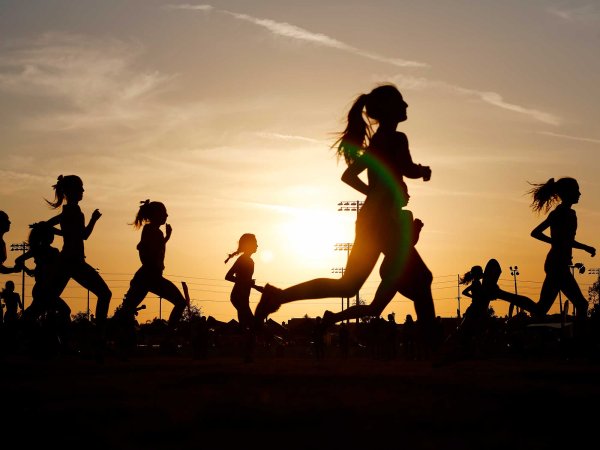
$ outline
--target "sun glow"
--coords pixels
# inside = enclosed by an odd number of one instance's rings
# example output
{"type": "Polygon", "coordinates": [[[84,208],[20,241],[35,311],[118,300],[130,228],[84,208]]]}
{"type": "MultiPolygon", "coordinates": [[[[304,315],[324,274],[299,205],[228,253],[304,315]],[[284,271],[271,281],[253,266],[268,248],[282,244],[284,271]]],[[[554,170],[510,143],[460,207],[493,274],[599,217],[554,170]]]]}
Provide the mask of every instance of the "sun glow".
{"type": "Polygon", "coordinates": [[[270,250],[258,250],[258,255],[261,261],[265,263],[270,263],[273,259],[273,252],[270,250]]]}
{"type": "Polygon", "coordinates": [[[307,209],[298,209],[290,211],[291,217],[281,225],[282,238],[285,239],[287,251],[295,257],[308,263],[322,263],[338,259],[334,253],[336,243],[346,242],[348,238],[352,239],[353,221],[336,212],[307,209]]]}

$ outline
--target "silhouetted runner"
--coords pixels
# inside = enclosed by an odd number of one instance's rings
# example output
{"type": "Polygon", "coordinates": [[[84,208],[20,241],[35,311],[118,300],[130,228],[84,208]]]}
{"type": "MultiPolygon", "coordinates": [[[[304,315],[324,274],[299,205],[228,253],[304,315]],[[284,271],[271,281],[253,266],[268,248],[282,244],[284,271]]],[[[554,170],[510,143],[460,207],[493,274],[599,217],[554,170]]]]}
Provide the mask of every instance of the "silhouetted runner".
{"type": "Polygon", "coordinates": [[[440,356],[440,361],[445,360],[447,361],[458,356],[462,357],[478,354],[482,348],[484,336],[489,329],[490,319],[490,302],[496,300],[503,300],[524,310],[535,316],[537,310],[537,304],[528,297],[503,290],[498,285],[499,278],[502,273],[501,267],[497,259],[491,257],[486,264],[485,269],[481,273],[481,266],[473,266],[470,272],[462,276],[461,283],[472,283],[462,293],[472,298],[472,303],[467,309],[459,326],[446,340],[440,356]]]}
{"type": "Polygon", "coordinates": [[[0,274],[6,274],[17,273],[21,271],[21,268],[16,266],[10,267],[6,266],[5,263],[7,259],[7,255],[6,244],[4,240],[4,236],[10,229],[11,222],[7,213],[1,210],[0,211],[0,274]]]}
{"type": "MultiPolygon", "coordinates": [[[[423,223],[420,219],[414,219],[411,211],[398,209],[394,218],[389,222],[390,228],[385,231],[384,239],[387,244],[383,250],[385,257],[380,267],[380,273],[382,280],[371,303],[366,305],[355,305],[337,313],[326,311],[323,316],[323,325],[327,327],[334,323],[349,319],[365,317],[379,317],[391,301],[397,292],[413,301],[417,318],[416,326],[419,345],[421,346],[421,354],[427,355],[441,343],[435,341],[438,335],[435,311],[431,287],[433,277],[415,247],[419,239],[423,223]]],[[[404,198],[399,198],[396,207],[400,208],[408,202],[409,196],[407,192],[404,198]]]]}
{"type": "MultiPolygon", "coordinates": [[[[68,328],[71,321],[71,310],[67,303],[59,296],[49,296],[53,293],[48,287],[56,275],[59,268],[60,251],[51,245],[54,240],[54,230],[47,222],[40,222],[30,225],[30,233],[28,239],[29,248],[25,253],[16,258],[15,262],[21,265],[27,274],[34,277],[35,283],[32,289],[32,302],[24,311],[22,316],[28,333],[33,334],[37,331],[40,320],[45,319],[45,324],[50,324],[55,337],[59,339],[65,348],[68,338],[68,328]],[[29,259],[33,259],[35,264],[33,269],[28,268],[24,263],[29,259]]],[[[40,341],[36,344],[44,345],[40,341]]]]}
{"type": "Polygon", "coordinates": [[[469,313],[470,310],[480,310],[482,307],[482,280],[484,272],[482,266],[478,265],[475,265],[459,279],[459,285],[467,285],[462,292],[463,295],[471,299],[471,303],[467,309],[465,315],[469,313]]]}
{"type": "Polygon", "coordinates": [[[226,280],[234,283],[230,296],[230,300],[237,312],[238,320],[241,326],[245,328],[249,328],[253,326],[253,315],[249,303],[251,288],[263,293],[263,287],[255,284],[253,277],[255,264],[251,256],[256,252],[258,247],[257,240],[254,234],[246,233],[240,237],[237,250],[229,254],[225,262],[226,264],[232,257],[239,256],[225,275],[226,280]]]}
{"type": "Polygon", "coordinates": [[[355,239],[344,271],[340,279],[322,278],[315,279],[281,290],[267,283],[255,313],[255,320],[260,326],[268,315],[278,310],[281,305],[288,302],[305,299],[348,297],[355,295],[371,273],[381,253],[391,246],[386,240],[400,209],[405,205],[407,192],[404,177],[428,181],[431,175],[431,168],[415,164],[412,160],[406,135],[395,130],[399,123],[407,119],[406,111],[408,106],[395,86],[387,84],[377,87],[367,94],[360,95],[355,101],[348,114],[347,125],[339,140],[334,144],[339,157],[343,157],[348,165],[342,176],[342,181],[367,196],[357,216],[355,239]],[[368,184],[359,178],[359,174],[367,170],[368,184]],[[379,123],[374,134],[370,120],[379,123]],[[364,113],[369,120],[365,122],[364,113]]]}
{"type": "Polygon", "coordinates": [[[23,304],[20,296],[15,290],[15,283],[11,280],[6,281],[4,289],[0,293],[0,297],[4,302],[6,310],[4,314],[4,326],[14,325],[18,318],[18,310],[23,310],[23,304]]]}
{"type": "Polygon", "coordinates": [[[581,195],[578,182],[573,178],[565,177],[557,180],[549,179],[546,183],[532,184],[533,188],[528,191],[532,198],[531,207],[534,212],[550,212],[546,218],[531,231],[531,236],[541,241],[551,245],[544,264],[545,276],[537,306],[539,315],[546,315],[561,291],[575,307],[577,321],[581,322],[587,318],[588,304],[579,287],[569,267],[572,263],[572,249],[582,249],[594,258],[596,252],[595,248],[575,240],[577,228],[577,216],[572,206],[578,202],[581,195]],[[550,235],[543,233],[549,228],[550,235]],[[552,211],[549,210],[556,205],[552,211]]]}
{"type": "Polygon", "coordinates": [[[482,296],[481,309],[485,306],[486,310],[489,308],[490,301],[497,300],[503,300],[512,304],[519,308],[528,312],[534,316],[537,311],[537,306],[533,300],[523,295],[517,294],[501,289],[498,285],[498,281],[502,271],[500,264],[496,259],[492,258],[486,263],[482,281],[482,296]]]}
{"type": "Polygon", "coordinates": [[[249,300],[251,289],[254,289],[262,293],[264,288],[255,284],[253,277],[255,264],[251,256],[257,251],[258,247],[256,236],[250,233],[245,233],[239,238],[237,251],[229,254],[227,258],[224,262],[226,263],[232,258],[240,254],[225,276],[226,280],[234,283],[230,296],[230,300],[237,312],[238,320],[244,339],[244,356],[247,361],[252,359],[254,335],[254,317],[249,304],[249,300]]]}
{"type": "Polygon", "coordinates": [[[484,275],[484,271],[481,265],[475,265],[458,280],[460,285],[467,285],[461,293],[472,300],[467,308],[457,329],[457,335],[461,338],[461,343],[465,348],[478,346],[481,337],[487,328],[487,322],[489,319],[489,300],[485,298],[483,290],[482,281],[484,275]]]}
{"type": "MultiPolygon", "coordinates": [[[[0,211],[0,274],[9,274],[16,273],[21,271],[21,267],[15,264],[13,267],[6,266],[5,263],[7,259],[7,255],[6,244],[4,240],[4,236],[10,229],[11,222],[7,213],[1,210],[0,211]]],[[[4,311],[5,305],[0,301],[0,355],[2,354],[3,346],[6,335],[3,331],[4,319],[4,311]]]]}
{"type": "Polygon", "coordinates": [[[165,353],[171,354],[176,352],[175,334],[182,315],[188,303],[185,297],[175,284],[163,276],[166,245],[172,234],[172,226],[166,222],[168,216],[166,208],[162,202],[146,200],[141,202],[133,224],[135,230],[143,227],[140,241],[137,245],[140,260],[142,264],[132,279],[128,290],[124,297],[120,312],[122,320],[133,322],[138,306],[150,292],[172,303],[173,308],[169,316],[167,334],[161,344],[161,350],[165,353]],[[161,225],[165,225],[165,235],[161,229],[161,225]]]}
{"type": "Polygon", "coordinates": [[[6,281],[4,289],[0,293],[0,308],[5,308],[3,323],[0,323],[0,355],[5,349],[11,352],[17,349],[20,338],[18,331],[19,327],[18,314],[19,309],[23,310],[23,304],[20,295],[15,290],[15,283],[11,280],[6,281]],[[2,305],[2,300],[4,304],[2,305]]]}
{"type": "Polygon", "coordinates": [[[54,229],[46,222],[39,222],[30,225],[30,232],[28,240],[29,249],[15,260],[16,264],[22,265],[27,274],[34,277],[35,283],[32,289],[32,302],[24,311],[23,318],[29,320],[36,320],[46,313],[56,313],[66,321],[70,321],[71,310],[67,303],[60,297],[49,297],[50,292],[47,287],[56,275],[59,265],[60,250],[52,246],[54,239],[54,229]],[[24,263],[29,259],[33,259],[35,264],[33,269],[28,268],[24,263]]]}
{"type": "Polygon", "coordinates": [[[58,269],[49,286],[49,297],[59,297],[71,279],[97,296],[95,319],[96,329],[95,351],[98,361],[103,359],[105,341],[106,323],[112,293],[108,286],[96,269],[86,262],[86,257],[84,249],[84,241],[88,239],[101,215],[99,210],[95,208],[87,225],[79,204],[83,197],[84,190],[83,183],[80,177],[76,175],[60,175],[53,187],[55,195],[54,201],[46,201],[54,210],[62,206],[62,212],[46,222],[51,226],[59,225],[60,229],[54,228],[54,233],[63,237],[63,244],[58,261],[58,269]]]}

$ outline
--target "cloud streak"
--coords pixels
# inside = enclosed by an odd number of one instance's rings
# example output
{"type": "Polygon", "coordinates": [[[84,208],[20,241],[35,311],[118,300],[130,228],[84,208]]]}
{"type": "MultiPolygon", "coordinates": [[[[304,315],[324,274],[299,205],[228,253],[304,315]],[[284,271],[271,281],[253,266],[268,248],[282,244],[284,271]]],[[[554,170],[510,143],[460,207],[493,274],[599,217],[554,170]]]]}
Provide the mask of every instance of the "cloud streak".
{"type": "Polygon", "coordinates": [[[291,135],[279,133],[267,132],[256,132],[255,135],[262,138],[282,141],[295,142],[301,142],[315,144],[321,144],[324,142],[313,138],[295,135],[291,135]]]}
{"type": "MultiPolygon", "coordinates": [[[[390,58],[360,49],[321,33],[316,33],[286,22],[280,22],[225,10],[216,9],[210,5],[195,5],[184,4],[180,5],[169,5],[167,9],[214,11],[231,16],[236,19],[248,22],[265,29],[277,36],[305,42],[350,53],[361,57],[400,67],[430,67],[426,63],[395,58],[390,58]]],[[[434,81],[421,77],[400,75],[395,77],[395,81],[401,88],[410,89],[436,88],[457,94],[474,97],[487,104],[526,116],[540,122],[556,126],[561,123],[560,118],[550,113],[508,102],[498,93],[491,91],[480,91],[457,86],[441,81],[434,81]]]]}
{"type": "Polygon", "coordinates": [[[321,33],[313,32],[286,22],[278,22],[270,19],[260,18],[245,14],[215,8],[210,5],[196,5],[183,4],[179,5],[168,5],[165,9],[182,10],[205,11],[214,11],[225,14],[238,20],[244,21],[263,28],[275,35],[294,40],[308,43],[338,50],[383,63],[399,67],[428,67],[428,64],[421,62],[388,57],[364,50],[353,46],[321,33]]]}
{"type": "Polygon", "coordinates": [[[596,3],[589,3],[581,6],[568,8],[551,7],[547,9],[548,13],[563,20],[570,22],[583,22],[596,20],[600,18],[600,6],[596,3]]]}
{"type": "Polygon", "coordinates": [[[526,116],[540,122],[556,126],[560,125],[561,119],[557,116],[546,112],[531,108],[526,107],[505,101],[501,94],[491,91],[479,91],[454,85],[441,81],[430,80],[426,78],[403,75],[395,75],[392,80],[400,89],[411,90],[436,89],[460,95],[474,97],[483,102],[496,107],[526,116]]]}
{"type": "MultiPolygon", "coordinates": [[[[84,36],[66,33],[47,33],[33,40],[19,41],[4,45],[0,50],[0,91],[21,96],[40,97],[54,100],[56,108],[53,123],[45,123],[49,128],[70,129],[95,125],[119,120],[140,118],[146,116],[145,101],[161,90],[172,77],[153,71],[137,71],[133,69],[133,63],[143,50],[139,44],[115,40],[93,39],[84,36]]],[[[34,125],[35,120],[30,117],[29,122],[34,125]]]]}
{"type": "Polygon", "coordinates": [[[543,131],[545,132],[539,132],[539,134],[565,139],[572,140],[580,142],[584,142],[596,144],[600,144],[600,139],[596,139],[592,138],[582,137],[567,135],[543,131]]]}
{"type": "Polygon", "coordinates": [[[209,11],[215,9],[210,5],[205,5],[207,4],[202,5],[182,4],[174,5],[176,4],[168,4],[170,5],[165,5],[161,8],[168,10],[181,10],[204,11],[209,11]]]}

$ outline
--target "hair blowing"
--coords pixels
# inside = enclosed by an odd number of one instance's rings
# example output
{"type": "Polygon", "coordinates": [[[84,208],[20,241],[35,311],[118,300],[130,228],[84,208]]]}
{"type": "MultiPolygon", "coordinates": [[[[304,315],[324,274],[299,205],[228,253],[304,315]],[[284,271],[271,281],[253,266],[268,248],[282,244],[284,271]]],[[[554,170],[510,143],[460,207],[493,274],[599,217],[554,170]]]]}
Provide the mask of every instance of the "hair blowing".
{"type": "Polygon", "coordinates": [[[370,120],[379,121],[383,118],[390,112],[389,108],[390,100],[401,96],[400,92],[394,85],[388,84],[384,84],[374,88],[369,94],[362,94],[357,97],[349,111],[347,117],[347,126],[338,139],[331,147],[336,147],[338,157],[343,157],[348,165],[355,161],[364,151],[368,146],[373,133],[373,127],[370,120]]]}
{"type": "Polygon", "coordinates": [[[577,182],[574,178],[568,177],[564,177],[555,181],[555,179],[551,178],[544,183],[528,183],[533,186],[527,193],[532,196],[532,201],[530,205],[534,212],[542,212],[547,213],[555,204],[559,203],[564,194],[570,190],[577,187],[577,182]]]}
{"type": "Polygon", "coordinates": [[[466,272],[459,280],[459,284],[467,284],[473,281],[477,278],[480,278],[483,274],[483,270],[481,266],[473,266],[470,271],[466,272]]]}
{"type": "Polygon", "coordinates": [[[55,209],[61,206],[66,199],[68,198],[75,188],[79,188],[83,186],[81,178],[75,175],[66,175],[68,176],[59,175],[56,183],[52,186],[54,190],[55,194],[55,200],[52,202],[46,199],[46,201],[51,207],[55,209]]]}
{"type": "Polygon", "coordinates": [[[232,258],[244,252],[248,245],[255,242],[256,238],[254,234],[249,233],[245,233],[240,237],[237,250],[229,254],[224,263],[226,263],[232,258]]]}
{"type": "Polygon", "coordinates": [[[133,223],[134,228],[139,229],[143,225],[151,221],[158,213],[166,211],[165,205],[161,202],[147,200],[140,201],[140,206],[133,223]]]}

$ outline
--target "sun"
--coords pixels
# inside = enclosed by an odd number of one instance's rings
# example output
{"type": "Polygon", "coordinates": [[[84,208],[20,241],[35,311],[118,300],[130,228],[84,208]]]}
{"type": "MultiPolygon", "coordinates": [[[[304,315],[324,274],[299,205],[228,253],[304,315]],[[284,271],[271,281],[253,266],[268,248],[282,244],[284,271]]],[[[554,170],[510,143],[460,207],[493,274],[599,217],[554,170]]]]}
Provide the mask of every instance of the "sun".
{"type": "Polygon", "coordinates": [[[268,250],[259,250],[258,253],[260,260],[265,263],[269,263],[273,260],[274,256],[272,251],[267,249],[268,250]]]}
{"type": "Polygon", "coordinates": [[[299,260],[303,260],[308,264],[314,264],[326,262],[338,258],[334,254],[336,243],[347,242],[353,242],[354,221],[347,216],[337,212],[312,209],[295,209],[288,212],[290,217],[283,222],[280,228],[281,238],[283,238],[288,252],[292,253],[299,260]]]}

